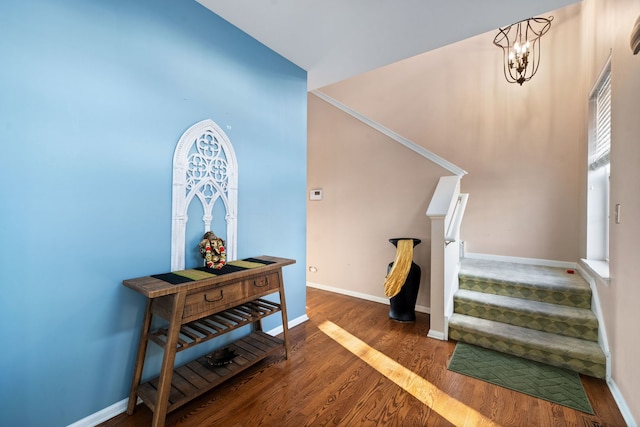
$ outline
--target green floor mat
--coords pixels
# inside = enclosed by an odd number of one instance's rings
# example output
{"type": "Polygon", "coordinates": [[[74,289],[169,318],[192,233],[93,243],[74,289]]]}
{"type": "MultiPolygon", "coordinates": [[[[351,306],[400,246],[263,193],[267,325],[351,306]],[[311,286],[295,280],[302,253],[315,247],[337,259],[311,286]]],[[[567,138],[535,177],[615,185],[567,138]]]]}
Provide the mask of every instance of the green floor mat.
{"type": "Polygon", "coordinates": [[[584,390],[579,375],[574,372],[514,356],[458,342],[447,369],[519,392],[578,410],[593,415],[593,410],[584,390]]]}

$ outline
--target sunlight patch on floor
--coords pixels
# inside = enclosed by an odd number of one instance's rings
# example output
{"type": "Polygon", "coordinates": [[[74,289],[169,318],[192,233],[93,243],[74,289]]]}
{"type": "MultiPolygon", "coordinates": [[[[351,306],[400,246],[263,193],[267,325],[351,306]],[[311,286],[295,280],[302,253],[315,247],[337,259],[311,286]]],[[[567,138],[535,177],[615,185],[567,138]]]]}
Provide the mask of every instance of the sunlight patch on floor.
{"type": "Polygon", "coordinates": [[[493,426],[498,427],[499,425],[472,408],[451,397],[428,381],[362,341],[330,321],[324,321],[318,326],[320,330],[369,365],[436,412],[441,416],[456,426],[493,426]]]}

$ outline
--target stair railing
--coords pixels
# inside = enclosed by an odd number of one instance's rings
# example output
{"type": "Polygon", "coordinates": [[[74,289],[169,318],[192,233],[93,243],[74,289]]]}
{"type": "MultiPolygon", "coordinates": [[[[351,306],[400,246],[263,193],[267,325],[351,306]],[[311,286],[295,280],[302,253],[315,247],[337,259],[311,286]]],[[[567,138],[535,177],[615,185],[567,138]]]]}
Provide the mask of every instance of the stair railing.
{"type": "Polygon", "coordinates": [[[442,340],[448,340],[448,320],[453,312],[453,296],[458,287],[458,274],[460,266],[460,229],[468,198],[468,194],[460,194],[460,182],[461,176],[443,176],[439,181],[426,213],[431,221],[431,261],[430,284],[430,324],[429,337],[442,340]]]}

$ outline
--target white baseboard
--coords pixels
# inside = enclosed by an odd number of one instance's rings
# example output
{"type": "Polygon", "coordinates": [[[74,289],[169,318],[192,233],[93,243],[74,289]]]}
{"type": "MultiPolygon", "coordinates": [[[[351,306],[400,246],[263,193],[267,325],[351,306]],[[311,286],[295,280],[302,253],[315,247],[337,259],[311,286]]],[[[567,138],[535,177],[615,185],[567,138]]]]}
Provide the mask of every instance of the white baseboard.
{"type": "Polygon", "coordinates": [[[518,257],[496,255],[465,252],[464,257],[467,258],[497,261],[516,263],[522,264],[537,265],[550,267],[571,268],[577,268],[577,263],[575,262],[561,261],[542,259],[518,257]]]}
{"type": "MultiPolygon", "coordinates": [[[[372,295],[361,293],[343,289],[315,283],[310,282],[306,282],[306,286],[309,287],[327,291],[330,292],[344,295],[375,302],[384,304],[389,306],[389,299],[372,295]]],[[[423,313],[430,314],[430,308],[425,306],[420,305],[416,305],[415,310],[417,312],[423,313]]]]}
{"type": "MultiPolygon", "coordinates": [[[[305,314],[297,318],[289,321],[288,324],[288,328],[290,329],[304,322],[309,320],[308,316],[305,314]]],[[[278,326],[278,327],[272,329],[268,331],[265,332],[268,334],[274,336],[279,334],[283,332],[283,328],[282,326],[278,326]]]]}
{"type": "Polygon", "coordinates": [[[638,427],[637,423],[634,419],[631,413],[630,409],[622,395],[616,383],[612,378],[608,378],[607,383],[611,392],[624,419],[628,427],[638,427]]]}
{"type": "MultiPolygon", "coordinates": [[[[117,402],[112,405],[69,425],[68,427],[93,427],[99,424],[125,412],[128,405],[128,397],[122,400],[117,402]]],[[[310,319],[305,314],[288,322],[288,328],[290,329],[310,319]]],[[[274,336],[283,332],[283,328],[282,325],[265,332],[268,334],[274,336]]],[[[141,403],[141,399],[138,399],[137,404],[141,403]]]]}
{"type": "MultiPolygon", "coordinates": [[[[124,399],[112,405],[69,425],[68,427],[93,427],[118,415],[125,412],[127,408],[128,404],[128,398],[124,399]]],[[[138,400],[138,404],[142,401],[138,400]]]]}
{"type": "Polygon", "coordinates": [[[427,335],[427,337],[435,339],[442,341],[445,341],[445,335],[443,332],[437,331],[430,329],[427,335]]]}

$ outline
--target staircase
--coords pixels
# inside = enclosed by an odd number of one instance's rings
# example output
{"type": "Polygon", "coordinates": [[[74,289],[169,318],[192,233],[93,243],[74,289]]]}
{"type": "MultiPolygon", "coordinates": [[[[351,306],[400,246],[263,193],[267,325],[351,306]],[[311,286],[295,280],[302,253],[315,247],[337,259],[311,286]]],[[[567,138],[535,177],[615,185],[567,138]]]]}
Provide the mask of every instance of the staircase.
{"type": "Polygon", "coordinates": [[[604,378],[606,373],[606,358],[598,343],[598,321],[591,309],[591,291],[587,282],[578,274],[570,274],[563,268],[549,267],[465,258],[461,260],[459,287],[454,296],[454,313],[449,320],[449,338],[560,367],[598,378],[604,378]]]}

